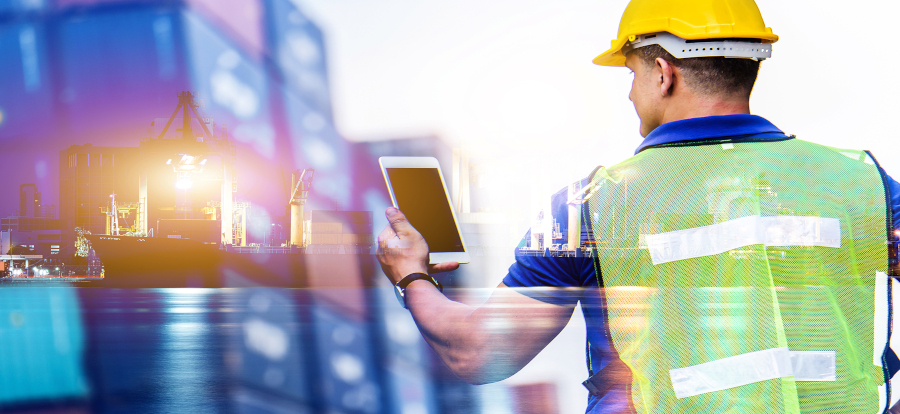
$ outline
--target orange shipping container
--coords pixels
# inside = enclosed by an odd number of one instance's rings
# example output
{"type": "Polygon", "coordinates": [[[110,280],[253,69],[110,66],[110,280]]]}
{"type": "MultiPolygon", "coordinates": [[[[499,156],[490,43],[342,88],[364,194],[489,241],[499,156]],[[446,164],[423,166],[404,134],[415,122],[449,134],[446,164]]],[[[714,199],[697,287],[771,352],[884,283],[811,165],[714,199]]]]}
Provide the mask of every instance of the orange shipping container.
{"type": "Polygon", "coordinates": [[[316,234],[338,234],[342,233],[343,229],[342,223],[338,222],[309,222],[311,233],[316,234]]]}
{"type": "Polygon", "coordinates": [[[343,244],[356,245],[369,245],[373,244],[373,236],[370,234],[343,234],[343,244]]]}
{"type": "Polygon", "coordinates": [[[342,234],[338,233],[337,234],[323,233],[311,233],[310,236],[310,244],[327,245],[338,245],[343,244],[342,234]]]}

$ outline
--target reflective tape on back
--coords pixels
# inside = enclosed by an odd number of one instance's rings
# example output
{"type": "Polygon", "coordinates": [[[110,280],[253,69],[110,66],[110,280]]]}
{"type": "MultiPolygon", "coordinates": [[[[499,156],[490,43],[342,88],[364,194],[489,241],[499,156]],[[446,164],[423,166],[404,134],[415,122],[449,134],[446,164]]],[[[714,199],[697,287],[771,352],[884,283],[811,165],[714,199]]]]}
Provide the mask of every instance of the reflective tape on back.
{"type": "Polygon", "coordinates": [[[768,246],[818,246],[839,248],[841,244],[839,219],[807,216],[774,216],[768,217],[748,216],[712,225],[651,235],[646,235],[646,242],[654,265],[681,260],[718,254],[748,245],[761,244],[768,246]]]}
{"type": "Polygon", "coordinates": [[[790,354],[792,369],[796,381],[836,381],[836,351],[791,351],[790,354]]]}
{"type": "Polygon", "coordinates": [[[673,369],[669,371],[676,397],[680,399],[697,395],[723,390],[767,380],[793,376],[796,381],[836,381],[836,353],[832,351],[791,351],[785,347],[781,347],[747,353],[684,368],[673,369]]]}

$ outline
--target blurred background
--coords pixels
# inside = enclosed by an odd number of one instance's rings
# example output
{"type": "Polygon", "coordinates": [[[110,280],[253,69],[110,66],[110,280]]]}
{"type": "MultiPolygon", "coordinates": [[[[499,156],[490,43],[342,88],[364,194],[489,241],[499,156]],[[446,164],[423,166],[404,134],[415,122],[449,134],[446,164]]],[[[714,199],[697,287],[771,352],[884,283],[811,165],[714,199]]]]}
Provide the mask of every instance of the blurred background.
{"type": "MultiPolygon", "coordinates": [[[[500,383],[474,388],[453,377],[426,347],[407,312],[399,307],[372,254],[372,241],[386,223],[382,212],[390,203],[376,159],[386,155],[435,156],[440,162],[474,262],[442,278],[454,299],[478,305],[501,280],[523,235],[549,206],[549,196],[600,165],[612,165],[630,156],[639,143],[638,121],[628,97],[631,79],[627,70],[594,66],[590,60],[609,46],[627,1],[519,1],[307,0],[0,0],[0,246],[3,262],[0,290],[0,413],[60,412],[558,413],[581,412],[586,405],[583,320],[579,310],[562,334],[523,371],[500,383]],[[299,220],[302,234],[296,242],[290,231],[299,220]]],[[[849,6],[832,2],[758,0],[767,24],[782,38],[764,64],[751,102],[753,111],[800,138],[827,145],[871,150],[889,173],[900,174],[894,122],[898,89],[891,76],[899,58],[886,47],[900,5],[870,0],[849,6]]]]}

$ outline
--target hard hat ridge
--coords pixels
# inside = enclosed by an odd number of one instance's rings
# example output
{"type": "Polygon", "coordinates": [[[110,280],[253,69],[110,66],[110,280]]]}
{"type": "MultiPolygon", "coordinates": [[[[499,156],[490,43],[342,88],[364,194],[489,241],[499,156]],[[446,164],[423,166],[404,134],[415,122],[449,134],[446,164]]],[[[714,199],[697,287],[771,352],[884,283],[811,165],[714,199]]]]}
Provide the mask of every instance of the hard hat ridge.
{"type": "Polygon", "coordinates": [[[772,48],[770,43],[752,39],[719,39],[695,41],[689,41],[668,33],[664,32],[644,35],[634,36],[622,48],[622,54],[626,55],[631,51],[638,48],[656,44],[660,46],[677,59],[700,57],[711,57],[744,58],[760,61],[771,57],[772,48]]]}

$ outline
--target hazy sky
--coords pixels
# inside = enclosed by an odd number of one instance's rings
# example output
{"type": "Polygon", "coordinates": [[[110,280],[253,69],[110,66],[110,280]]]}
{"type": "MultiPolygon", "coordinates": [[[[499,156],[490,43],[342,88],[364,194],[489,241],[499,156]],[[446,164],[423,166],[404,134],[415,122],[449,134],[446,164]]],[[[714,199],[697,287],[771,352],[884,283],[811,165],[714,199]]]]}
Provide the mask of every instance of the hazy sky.
{"type": "MultiPolygon", "coordinates": [[[[338,129],[353,141],[436,133],[453,142],[467,145],[475,154],[490,154],[501,165],[519,166],[528,171],[540,170],[553,187],[587,174],[596,164],[611,165],[631,155],[640,141],[637,116],[627,96],[631,78],[625,69],[597,67],[590,60],[609,46],[627,1],[552,0],[430,1],[417,0],[296,0],[325,30],[338,129]]],[[[753,112],[767,118],[788,133],[822,144],[872,150],[888,171],[900,176],[900,154],[893,150],[896,137],[891,119],[900,107],[894,98],[900,88],[891,75],[899,60],[891,44],[900,2],[862,1],[849,8],[848,2],[759,0],[758,4],[768,24],[782,39],[774,45],[773,59],[764,62],[751,103],[753,112]]]]}

